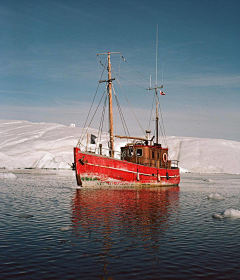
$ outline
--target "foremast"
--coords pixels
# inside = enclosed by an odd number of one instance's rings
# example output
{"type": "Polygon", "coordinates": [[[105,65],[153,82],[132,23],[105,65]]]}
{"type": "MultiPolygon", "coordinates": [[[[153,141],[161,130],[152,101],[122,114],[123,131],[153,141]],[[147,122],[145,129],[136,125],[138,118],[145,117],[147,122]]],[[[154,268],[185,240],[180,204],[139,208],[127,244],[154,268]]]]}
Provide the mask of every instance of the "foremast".
{"type": "Polygon", "coordinates": [[[108,73],[108,87],[109,105],[109,124],[110,142],[110,148],[109,146],[110,151],[109,153],[110,157],[114,157],[114,143],[113,126],[113,116],[112,99],[112,86],[111,69],[110,52],[108,52],[108,68],[107,66],[108,73]]]}
{"type": "MultiPolygon", "coordinates": [[[[113,123],[113,115],[112,96],[112,81],[116,79],[114,78],[112,78],[111,75],[111,69],[110,52],[107,53],[108,59],[107,57],[108,65],[107,69],[108,73],[108,80],[102,80],[98,83],[107,82],[108,97],[109,103],[109,134],[110,138],[109,143],[109,156],[114,158],[114,142],[113,123]]],[[[103,54],[97,54],[100,55],[106,55],[106,53],[101,53],[103,54]]],[[[115,51],[114,53],[116,53],[115,51]]]]}

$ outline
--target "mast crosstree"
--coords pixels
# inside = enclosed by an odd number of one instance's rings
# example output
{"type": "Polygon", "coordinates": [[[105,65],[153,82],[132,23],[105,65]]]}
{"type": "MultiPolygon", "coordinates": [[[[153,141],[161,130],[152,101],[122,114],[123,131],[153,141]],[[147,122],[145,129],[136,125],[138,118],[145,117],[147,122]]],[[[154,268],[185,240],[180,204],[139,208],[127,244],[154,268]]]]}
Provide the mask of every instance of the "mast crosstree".
{"type": "Polygon", "coordinates": [[[155,90],[156,98],[156,120],[155,118],[156,126],[156,143],[159,144],[159,134],[158,129],[159,123],[158,108],[157,94],[157,90],[163,88],[163,85],[158,87],[157,85],[154,87],[150,87],[146,90],[155,90]]]}

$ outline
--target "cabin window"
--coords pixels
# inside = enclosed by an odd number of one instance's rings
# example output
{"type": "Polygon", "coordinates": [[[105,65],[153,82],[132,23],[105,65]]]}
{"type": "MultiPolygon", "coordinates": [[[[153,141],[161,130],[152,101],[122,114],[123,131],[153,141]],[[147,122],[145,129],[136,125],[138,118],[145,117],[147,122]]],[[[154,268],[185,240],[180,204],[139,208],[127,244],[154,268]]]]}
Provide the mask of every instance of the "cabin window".
{"type": "Polygon", "coordinates": [[[138,157],[142,157],[143,153],[143,150],[141,149],[136,149],[136,156],[138,157]]]}
{"type": "Polygon", "coordinates": [[[155,157],[155,154],[153,150],[152,152],[152,159],[156,158],[155,157]]]}
{"type": "Polygon", "coordinates": [[[128,150],[128,156],[131,157],[133,156],[133,147],[129,147],[128,150]]]}

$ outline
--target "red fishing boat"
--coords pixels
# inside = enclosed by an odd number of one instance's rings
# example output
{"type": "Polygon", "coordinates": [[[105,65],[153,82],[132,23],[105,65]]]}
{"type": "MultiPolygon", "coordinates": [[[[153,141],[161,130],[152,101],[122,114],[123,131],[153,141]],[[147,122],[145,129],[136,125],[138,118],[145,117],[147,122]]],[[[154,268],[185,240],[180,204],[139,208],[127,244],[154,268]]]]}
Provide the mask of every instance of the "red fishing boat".
{"type": "MultiPolygon", "coordinates": [[[[159,104],[158,89],[162,89],[163,86],[158,87],[156,78],[156,86],[147,88],[155,91],[156,108],[155,129],[155,136],[150,136],[151,131],[146,129],[146,136],[142,137],[122,136],[114,134],[113,123],[113,108],[112,103],[113,81],[116,79],[112,77],[112,67],[110,57],[112,53],[99,54],[100,55],[107,55],[106,66],[107,64],[108,79],[100,82],[106,82],[106,84],[109,112],[109,132],[108,155],[103,155],[102,150],[102,143],[98,142],[98,148],[94,151],[88,150],[87,145],[85,149],[80,149],[81,139],[74,149],[74,159],[73,168],[76,173],[77,185],[82,186],[89,185],[96,186],[105,184],[110,185],[140,185],[163,186],[177,186],[180,181],[180,174],[177,160],[169,160],[168,148],[164,147],[159,142],[159,104]],[[130,142],[120,148],[121,149],[119,158],[116,158],[116,152],[114,149],[114,140],[117,138],[127,139],[130,142]]],[[[91,143],[95,143],[95,136],[92,135],[91,143]]],[[[156,68],[156,76],[157,78],[157,66],[156,68]]],[[[161,90],[160,95],[164,94],[161,90]]],[[[117,81],[118,79],[115,74],[117,81]]]]}

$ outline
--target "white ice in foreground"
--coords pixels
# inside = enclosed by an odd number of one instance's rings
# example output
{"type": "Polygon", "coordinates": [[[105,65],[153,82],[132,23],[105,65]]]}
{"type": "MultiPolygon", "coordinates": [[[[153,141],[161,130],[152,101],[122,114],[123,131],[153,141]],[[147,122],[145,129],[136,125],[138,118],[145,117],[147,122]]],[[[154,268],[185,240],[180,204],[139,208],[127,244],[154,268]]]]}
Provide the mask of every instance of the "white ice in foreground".
{"type": "Polygon", "coordinates": [[[60,228],[60,231],[67,231],[71,230],[71,227],[69,226],[64,226],[60,228]]]}
{"type": "Polygon", "coordinates": [[[213,214],[213,218],[219,219],[228,218],[240,218],[240,211],[238,210],[232,209],[228,209],[226,210],[220,214],[213,214]]]}
{"type": "Polygon", "coordinates": [[[208,199],[217,200],[222,200],[226,199],[219,194],[217,193],[213,193],[209,195],[208,198],[208,199]]]}
{"type": "Polygon", "coordinates": [[[0,179],[16,179],[17,177],[15,174],[11,173],[0,173],[0,179]]]}
{"type": "MultiPolygon", "coordinates": [[[[34,123],[26,121],[12,120],[0,120],[0,168],[12,169],[17,168],[38,168],[69,169],[73,159],[73,148],[76,144],[82,132],[81,128],[52,123],[34,123]]],[[[178,159],[181,172],[212,173],[217,173],[240,174],[240,142],[225,140],[184,137],[167,137],[170,160],[178,159]]],[[[108,154],[107,147],[108,137],[105,133],[102,137],[103,150],[103,154],[108,154]]],[[[125,145],[126,141],[121,139],[115,139],[115,150],[120,150],[120,146],[125,145]]],[[[88,133],[98,136],[98,131],[94,129],[89,129],[88,133]]],[[[85,150],[86,142],[86,136],[81,146],[81,150],[85,150]]],[[[87,145],[94,151],[96,145],[87,145]]],[[[119,157],[119,152],[115,154],[119,157]]]]}

